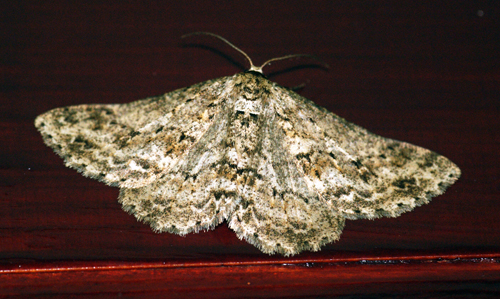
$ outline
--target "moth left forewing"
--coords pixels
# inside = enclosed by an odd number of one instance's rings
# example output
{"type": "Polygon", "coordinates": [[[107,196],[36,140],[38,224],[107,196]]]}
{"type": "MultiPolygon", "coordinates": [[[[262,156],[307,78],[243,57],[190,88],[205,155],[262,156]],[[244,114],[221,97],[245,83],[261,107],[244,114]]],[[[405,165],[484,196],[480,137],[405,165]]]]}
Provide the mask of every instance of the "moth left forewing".
{"type": "Polygon", "coordinates": [[[114,154],[117,150],[117,145],[135,129],[125,124],[118,124],[117,119],[120,115],[121,105],[80,105],[53,109],[37,117],[35,121],[35,125],[41,133],[45,143],[64,159],[66,166],[76,169],[84,175],[103,181],[111,185],[116,185],[117,181],[108,179],[106,175],[113,173],[118,177],[124,174],[127,169],[126,165],[112,162],[114,154]]]}
{"type": "MultiPolygon", "coordinates": [[[[82,105],[54,109],[39,116],[34,124],[40,130],[46,144],[55,150],[65,161],[67,166],[74,168],[86,176],[94,178],[113,186],[135,188],[152,183],[160,173],[167,171],[208,128],[220,106],[210,104],[219,99],[218,94],[208,87],[215,85],[211,80],[159,96],[124,104],[108,105],[82,105]]],[[[217,84],[225,84],[224,78],[220,78],[217,84]]]]}

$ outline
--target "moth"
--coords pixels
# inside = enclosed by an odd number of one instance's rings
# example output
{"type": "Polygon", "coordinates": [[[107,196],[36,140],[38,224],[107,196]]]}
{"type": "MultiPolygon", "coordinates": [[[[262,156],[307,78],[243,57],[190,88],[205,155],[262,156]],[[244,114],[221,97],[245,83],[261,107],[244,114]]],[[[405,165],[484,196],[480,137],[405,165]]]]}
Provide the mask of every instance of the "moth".
{"type": "Polygon", "coordinates": [[[220,36],[210,33],[195,33],[215,36],[244,55],[250,63],[249,71],[200,83],[161,95],[125,104],[95,104],[56,108],[37,117],[35,123],[45,143],[64,159],[66,166],[76,169],[84,175],[120,189],[119,201],[125,210],[141,221],[149,224],[155,232],[167,232],[183,235],[213,228],[224,220],[240,239],[244,239],[265,253],[272,254],[293,255],[305,250],[316,251],[326,244],[339,239],[346,220],[397,216],[429,202],[431,198],[441,194],[460,177],[460,169],[448,159],[434,152],[411,144],[377,136],[317,105],[297,93],[268,80],[261,69],[272,61],[289,58],[297,55],[271,59],[258,68],[244,52],[220,36]]]}

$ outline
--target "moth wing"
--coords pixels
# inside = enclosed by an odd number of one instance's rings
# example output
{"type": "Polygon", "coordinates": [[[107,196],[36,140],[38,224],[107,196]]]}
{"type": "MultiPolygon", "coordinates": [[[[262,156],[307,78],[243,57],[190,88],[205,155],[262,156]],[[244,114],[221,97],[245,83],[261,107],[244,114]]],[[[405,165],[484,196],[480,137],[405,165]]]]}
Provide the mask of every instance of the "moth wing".
{"type": "Polygon", "coordinates": [[[77,170],[86,176],[97,179],[113,186],[132,188],[149,184],[175,164],[209,128],[220,106],[213,103],[220,101],[219,94],[225,85],[225,78],[220,78],[181,89],[159,96],[124,104],[106,105],[82,105],[54,109],[37,117],[34,124],[40,132],[46,144],[65,160],[66,165],[77,170]]]}
{"type": "Polygon", "coordinates": [[[279,253],[286,256],[296,254],[304,250],[318,251],[322,245],[339,239],[344,225],[344,218],[333,210],[312,190],[308,186],[284,145],[284,132],[277,124],[277,118],[271,107],[265,107],[263,114],[259,115],[260,123],[258,135],[260,139],[255,143],[261,146],[259,150],[255,151],[248,164],[243,189],[241,193],[241,201],[228,219],[229,227],[235,231],[240,239],[244,239],[266,253],[279,253]]]}
{"type": "Polygon", "coordinates": [[[316,191],[333,209],[349,219],[374,218],[385,216],[394,217],[430,201],[433,197],[441,194],[460,177],[460,169],[448,159],[429,150],[410,144],[378,136],[369,132],[365,129],[351,123],[291,91],[284,90],[289,94],[280,100],[281,117],[280,124],[286,133],[285,143],[291,151],[290,155],[312,189],[316,191]],[[293,111],[297,117],[287,117],[287,111],[293,111]]]}
{"type": "Polygon", "coordinates": [[[119,200],[123,204],[123,209],[133,215],[139,220],[148,223],[155,232],[168,232],[183,235],[192,232],[196,232],[213,228],[227,217],[239,201],[238,189],[230,177],[221,175],[227,165],[223,162],[229,149],[224,146],[228,129],[229,120],[227,113],[219,113],[212,125],[194,146],[170,169],[151,184],[138,188],[121,188],[119,200]]]}

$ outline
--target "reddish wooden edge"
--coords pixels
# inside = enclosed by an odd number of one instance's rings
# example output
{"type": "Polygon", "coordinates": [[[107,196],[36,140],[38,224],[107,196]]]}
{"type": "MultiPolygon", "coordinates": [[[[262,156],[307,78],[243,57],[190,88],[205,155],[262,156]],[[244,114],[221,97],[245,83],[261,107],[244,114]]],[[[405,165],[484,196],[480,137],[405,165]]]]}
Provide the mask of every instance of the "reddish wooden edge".
{"type": "Polygon", "coordinates": [[[65,262],[57,265],[43,264],[29,268],[4,270],[0,271],[0,296],[22,296],[41,295],[64,298],[71,295],[97,296],[106,298],[117,296],[159,298],[183,298],[286,297],[326,297],[342,295],[355,296],[378,296],[385,294],[396,296],[419,298],[431,298],[456,295],[464,299],[469,295],[493,298],[500,294],[500,287],[497,282],[500,278],[500,255],[490,254],[481,255],[460,255],[443,257],[437,256],[412,256],[384,257],[365,259],[335,259],[315,260],[311,263],[300,260],[256,262],[218,263],[109,262],[65,262]]]}
{"type": "Polygon", "coordinates": [[[4,265],[2,270],[0,267],[0,275],[6,274],[23,273],[59,272],[70,271],[85,271],[116,270],[162,268],[227,267],[250,266],[277,265],[304,265],[337,264],[341,265],[368,264],[407,264],[430,263],[476,263],[481,262],[500,263],[500,254],[496,253],[489,254],[461,254],[442,256],[444,255],[406,256],[392,256],[345,258],[312,259],[308,260],[301,259],[277,260],[260,260],[213,262],[202,262],[198,261],[188,262],[180,262],[150,261],[146,262],[140,261],[71,261],[30,263],[25,265],[19,264],[4,265]]]}

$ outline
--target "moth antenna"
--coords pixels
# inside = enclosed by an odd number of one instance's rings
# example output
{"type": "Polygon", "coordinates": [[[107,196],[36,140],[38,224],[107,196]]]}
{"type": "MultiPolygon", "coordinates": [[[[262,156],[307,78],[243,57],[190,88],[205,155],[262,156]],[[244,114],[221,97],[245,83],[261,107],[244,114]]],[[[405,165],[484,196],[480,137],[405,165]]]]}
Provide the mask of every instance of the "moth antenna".
{"type": "Polygon", "coordinates": [[[325,67],[330,70],[330,66],[324,61],[318,57],[314,55],[306,54],[290,54],[292,55],[288,55],[281,57],[273,58],[268,60],[265,62],[259,67],[258,68],[262,70],[262,68],[274,61],[276,61],[288,59],[296,57],[306,57],[311,58],[318,61],[325,67]]]}
{"type": "Polygon", "coordinates": [[[256,71],[262,73],[262,67],[256,67],[253,63],[250,57],[243,51],[230,42],[224,38],[216,34],[208,32],[194,32],[182,36],[181,38],[183,38],[195,35],[206,35],[218,38],[239,52],[244,55],[249,62],[250,63],[250,67],[249,71],[256,71]]]}
{"type": "Polygon", "coordinates": [[[275,58],[270,59],[265,62],[260,66],[255,66],[252,61],[250,57],[243,51],[230,42],[226,39],[216,34],[208,32],[194,32],[181,36],[181,38],[184,38],[195,35],[206,35],[211,36],[217,38],[221,40],[239,52],[244,55],[249,62],[250,63],[250,67],[249,71],[255,71],[263,74],[262,68],[274,61],[284,60],[296,57],[308,57],[318,61],[322,63],[324,67],[328,69],[330,68],[328,64],[318,57],[313,55],[307,54],[293,54],[275,58]]]}

